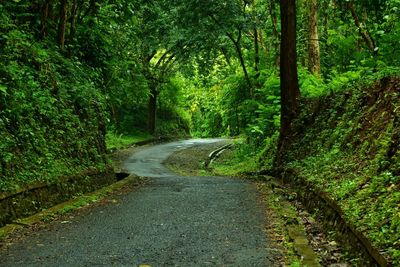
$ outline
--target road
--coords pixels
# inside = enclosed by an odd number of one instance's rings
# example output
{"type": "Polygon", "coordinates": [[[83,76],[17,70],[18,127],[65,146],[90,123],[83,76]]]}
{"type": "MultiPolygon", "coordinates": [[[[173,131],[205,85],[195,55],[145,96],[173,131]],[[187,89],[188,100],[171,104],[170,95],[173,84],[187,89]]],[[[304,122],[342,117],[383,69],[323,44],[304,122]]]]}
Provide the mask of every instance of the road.
{"type": "Polygon", "coordinates": [[[133,191],[117,197],[109,204],[95,206],[85,213],[74,216],[68,221],[55,221],[43,230],[29,235],[0,251],[0,266],[138,266],[142,265],[159,266],[274,266],[264,231],[265,219],[262,205],[258,200],[256,187],[251,183],[240,179],[216,177],[182,177],[167,170],[161,163],[174,152],[201,143],[219,142],[219,139],[181,141],[149,147],[131,156],[125,163],[125,168],[130,172],[142,176],[150,177],[150,183],[133,191]]]}

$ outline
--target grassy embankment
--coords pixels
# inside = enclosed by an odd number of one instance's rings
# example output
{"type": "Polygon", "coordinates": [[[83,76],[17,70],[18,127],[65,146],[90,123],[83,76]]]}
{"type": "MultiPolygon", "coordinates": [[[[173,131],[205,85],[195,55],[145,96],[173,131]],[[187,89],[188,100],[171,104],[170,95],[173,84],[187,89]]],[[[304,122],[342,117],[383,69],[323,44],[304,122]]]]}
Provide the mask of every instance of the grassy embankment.
{"type": "Polygon", "coordinates": [[[117,149],[124,148],[138,142],[144,141],[152,138],[151,134],[145,133],[140,133],[133,135],[116,134],[111,132],[110,132],[106,134],[106,145],[108,150],[113,150],[117,149]]]}
{"type": "MultiPolygon", "coordinates": [[[[366,82],[323,96],[302,99],[302,112],[295,124],[295,130],[283,164],[279,169],[281,174],[288,174],[290,179],[300,179],[312,183],[315,187],[328,194],[342,209],[346,220],[352,224],[361,232],[396,266],[400,264],[400,184],[400,78],[381,78],[374,82],[366,82]]],[[[239,149],[234,158],[227,164],[215,165],[216,173],[231,175],[242,171],[271,170],[276,144],[269,139],[262,155],[256,153],[258,148],[245,146],[239,149]]]]}

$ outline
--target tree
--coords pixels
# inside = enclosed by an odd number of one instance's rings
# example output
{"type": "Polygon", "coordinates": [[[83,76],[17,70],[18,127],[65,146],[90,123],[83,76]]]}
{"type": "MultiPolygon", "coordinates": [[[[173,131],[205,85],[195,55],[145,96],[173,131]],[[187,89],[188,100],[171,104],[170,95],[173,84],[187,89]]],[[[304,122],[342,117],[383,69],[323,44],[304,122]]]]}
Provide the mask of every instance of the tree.
{"type": "Polygon", "coordinates": [[[281,63],[278,62],[280,61],[279,56],[280,55],[279,50],[279,40],[280,38],[279,33],[277,27],[278,23],[277,22],[278,20],[276,14],[275,0],[269,0],[269,6],[268,4],[269,9],[270,17],[272,24],[272,32],[273,38],[272,45],[275,49],[276,50],[275,63],[277,66],[281,63]]]}
{"type": "Polygon", "coordinates": [[[300,92],[298,84],[297,64],[296,41],[296,0],[282,0],[280,5],[281,15],[281,49],[280,64],[281,98],[281,117],[280,136],[278,144],[278,149],[277,162],[278,165],[288,144],[291,131],[291,125],[298,111],[298,100],[300,96],[300,92]]]}
{"type": "Polygon", "coordinates": [[[320,61],[320,49],[319,45],[318,22],[318,11],[317,13],[318,5],[317,0],[310,0],[308,1],[304,1],[306,8],[306,13],[308,29],[307,28],[308,36],[308,48],[307,46],[308,54],[307,67],[310,72],[314,74],[319,75],[321,70],[320,61]]]}
{"type": "Polygon", "coordinates": [[[259,45],[259,35],[256,25],[254,28],[254,48],[255,52],[254,61],[254,67],[256,74],[255,78],[258,80],[260,76],[260,70],[259,66],[260,62],[259,45]]]}
{"type": "Polygon", "coordinates": [[[46,38],[48,34],[48,23],[50,8],[50,0],[45,0],[41,7],[41,27],[40,31],[41,35],[41,38],[46,38]]]}
{"type": "Polygon", "coordinates": [[[248,68],[245,56],[247,36],[254,36],[255,16],[250,15],[252,1],[241,0],[227,1],[220,0],[216,1],[208,0],[202,1],[202,5],[198,5],[198,1],[192,0],[190,1],[176,0],[177,3],[179,27],[183,28],[187,35],[187,38],[191,40],[196,50],[196,54],[208,53],[212,50],[223,51],[222,54],[227,55],[226,50],[231,49],[238,60],[247,85],[247,90],[246,95],[253,96],[253,83],[248,68]]]}
{"type": "MultiPolygon", "coordinates": [[[[368,29],[367,25],[368,17],[367,12],[368,14],[368,8],[373,9],[380,9],[386,5],[383,3],[388,1],[383,0],[376,1],[376,3],[372,3],[375,1],[368,0],[362,1],[359,4],[363,10],[363,17],[365,17],[365,22],[360,18],[358,14],[356,4],[351,0],[335,0],[340,7],[345,11],[350,13],[354,23],[358,30],[359,34],[367,47],[373,55],[377,55],[378,50],[374,39],[368,29]]],[[[379,13],[381,12],[376,12],[379,13]]]]}
{"type": "Polygon", "coordinates": [[[61,49],[65,48],[64,47],[65,41],[65,34],[67,19],[67,0],[60,0],[59,18],[58,33],[58,43],[61,49]]]}
{"type": "Polygon", "coordinates": [[[157,59],[155,64],[152,64],[152,59],[156,59],[157,53],[152,56],[148,62],[145,62],[145,69],[147,76],[149,89],[148,112],[148,129],[151,134],[154,134],[156,130],[156,126],[157,104],[158,96],[162,87],[162,84],[167,82],[168,77],[170,76],[170,72],[172,67],[176,61],[176,57],[175,54],[170,52],[170,49],[162,53],[157,59]]]}
{"type": "Polygon", "coordinates": [[[136,33],[140,40],[140,44],[138,48],[140,55],[143,75],[146,79],[148,88],[147,119],[147,125],[148,131],[153,135],[156,131],[157,107],[158,100],[158,96],[165,83],[167,83],[172,74],[173,67],[179,59],[183,59],[186,55],[188,44],[184,39],[179,29],[175,27],[176,14],[175,11],[170,9],[170,3],[162,1],[142,1],[137,11],[142,27],[138,29],[136,33]]]}
{"type": "Polygon", "coordinates": [[[353,1],[349,1],[346,3],[347,7],[351,13],[352,16],[355,24],[358,29],[359,32],[365,43],[370,50],[375,55],[377,51],[376,47],[375,42],[368,30],[364,27],[362,22],[361,22],[359,17],[355,9],[355,7],[353,1]]]}
{"type": "MultiPolygon", "coordinates": [[[[246,81],[249,88],[249,95],[252,96],[253,94],[253,85],[248,72],[246,65],[245,59],[243,54],[242,41],[243,33],[247,30],[244,28],[249,27],[247,19],[248,15],[247,16],[246,10],[249,4],[247,1],[235,1],[231,4],[227,5],[226,9],[224,5],[218,6],[214,5],[214,9],[210,10],[208,14],[209,18],[214,21],[219,30],[225,34],[233,44],[243,72],[246,81]]],[[[258,43],[257,46],[258,49],[258,43]]]]}

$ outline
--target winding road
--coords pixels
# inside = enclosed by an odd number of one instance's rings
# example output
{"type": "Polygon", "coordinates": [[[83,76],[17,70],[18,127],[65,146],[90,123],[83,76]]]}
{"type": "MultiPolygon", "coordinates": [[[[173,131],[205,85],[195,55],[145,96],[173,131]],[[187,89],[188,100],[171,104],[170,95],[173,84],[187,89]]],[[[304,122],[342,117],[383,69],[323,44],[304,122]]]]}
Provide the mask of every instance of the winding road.
{"type": "Polygon", "coordinates": [[[156,266],[274,266],[273,259],[264,230],[266,220],[262,205],[258,200],[257,190],[252,183],[238,179],[218,177],[183,177],[170,172],[161,164],[165,159],[176,151],[190,147],[196,144],[207,144],[220,141],[220,139],[194,139],[153,146],[142,150],[131,156],[124,164],[127,170],[140,176],[150,177],[150,183],[123,195],[115,197],[115,201],[105,205],[96,205],[88,212],[76,215],[68,222],[55,221],[43,230],[31,234],[0,251],[0,266],[139,266],[143,265],[156,266]]]}

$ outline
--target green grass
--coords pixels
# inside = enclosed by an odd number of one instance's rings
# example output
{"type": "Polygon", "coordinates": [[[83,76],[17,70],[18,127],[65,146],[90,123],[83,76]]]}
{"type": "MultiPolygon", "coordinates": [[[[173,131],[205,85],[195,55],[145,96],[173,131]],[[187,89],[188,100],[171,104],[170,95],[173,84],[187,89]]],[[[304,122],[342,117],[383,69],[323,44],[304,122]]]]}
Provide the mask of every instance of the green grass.
{"type": "Polygon", "coordinates": [[[112,132],[108,132],[106,135],[106,144],[108,149],[118,149],[126,147],[133,144],[137,142],[144,141],[148,139],[151,139],[152,137],[150,134],[146,133],[140,133],[133,135],[129,135],[117,134],[112,132]]]}
{"type": "Polygon", "coordinates": [[[222,157],[213,162],[211,166],[214,175],[225,176],[241,176],[244,174],[253,172],[258,171],[259,167],[257,163],[257,155],[255,147],[253,145],[245,143],[244,139],[236,139],[234,142],[234,148],[228,150],[223,153],[222,157]]]}
{"type": "Polygon", "coordinates": [[[220,163],[218,162],[214,163],[213,170],[213,171],[216,175],[227,176],[240,176],[244,173],[255,172],[258,168],[257,164],[254,158],[251,158],[241,159],[238,157],[234,157],[231,162],[224,162],[220,163]]]}

